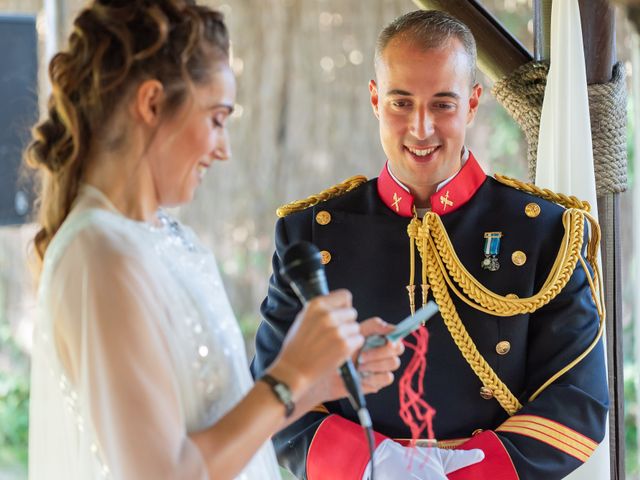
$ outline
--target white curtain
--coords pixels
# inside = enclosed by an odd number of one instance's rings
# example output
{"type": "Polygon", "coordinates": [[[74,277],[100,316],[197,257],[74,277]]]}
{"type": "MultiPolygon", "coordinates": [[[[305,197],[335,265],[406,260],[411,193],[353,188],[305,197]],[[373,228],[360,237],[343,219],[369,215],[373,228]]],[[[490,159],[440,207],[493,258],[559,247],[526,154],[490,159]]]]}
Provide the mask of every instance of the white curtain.
{"type": "MultiPolygon", "coordinates": [[[[537,155],[536,185],[586,200],[591,204],[593,215],[597,218],[597,207],[593,156],[585,65],[578,0],[560,0],[552,3],[550,66],[541,117],[537,155]]],[[[566,478],[573,480],[610,480],[609,436],[608,423],[605,438],[587,462],[566,478]]]]}

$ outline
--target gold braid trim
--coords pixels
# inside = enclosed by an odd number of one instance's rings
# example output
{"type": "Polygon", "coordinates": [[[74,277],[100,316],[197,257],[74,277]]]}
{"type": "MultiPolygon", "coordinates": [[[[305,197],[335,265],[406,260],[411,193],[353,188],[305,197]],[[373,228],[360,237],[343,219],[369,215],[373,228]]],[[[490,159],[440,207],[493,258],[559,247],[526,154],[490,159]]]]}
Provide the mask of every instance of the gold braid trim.
{"type": "Polygon", "coordinates": [[[506,298],[487,289],[465,269],[456,254],[439,216],[431,211],[427,213],[422,222],[414,216],[407,230],[412,244],[418,247],[424,266],[426,262],[428,280],[448,331],[463,356],[483,385],[492,390],[494,397],[510,416],[515,414],[522,405],[482,356],[468,333],[457,312],[449,293],[448,287],[462,300],[473,308],[491,315],[508,316],[534,312],[554,299],[568,282],[579,261],[586,274],[600,320],[597,336],[584,352],[552,376],[530,397],[529,401],[533,400],[558,378],[579,363],[596,345],[603,333],[605,316],[603,292],[600,287],[602,282],[597,263],[597,253],[600,236],[599,226],[590,214],[580,209],[570,208],[563,213],[563,223],[565,231],[558,254],[550,273],[540,291],[529,298],[506,298]],[[591,235],[587,250],[587,261],[592,265],[593,277],[590,273],[581,255],[583,243],[585,217],[590,223],[591,235]]]}
{"type": "Polygon", "coordinates": [[[533,400],[537,397],[550,385],[565,373],[570,370],[589,354],[597,344],[602,336],[604,331],[606,315],[604,292],[601,287],[602,283],[601,274],[598,263],[598,256],[599,243],[601,235],[600,228],[596,220],[590,214],[585,212],[586,217],[589,222],[591,235],[587,250],[587,261],[590,265],[593,272],[593,276],[591,276],[586,263],[581,256],[579,259],[588,281],[593,299],[599,316],[599,328],[595,338],[589,346],[581,354],[568,364],[553,375],[530,396],[529,401],[533,400]]]}
{"type": "Polygon", "coordinates": [[[553,202],[563,206],[566,208],[576,208],[590,213],[591,208],[589,202],[581,200],[574,196],[569,196],[559,193],[554,192],[548,189],[544,189],[536,186],[534,184],[523,182],[514,178],[498,174],[494,174],[494,178],[499,182],[516,189],[542,198],[553,202]]]}
{"type": "Polygon", "coordinates": [[[349,178],[344,181],[325,190],[317,194],[302,200],[298,200],[281,206],[276,210],[276,215],[281,218],[293,213],[304,210],[321,202],[344,194],[358,187],[367,181],[366,177],[361,175],[357,175],[349,178]]]}
{"type": "Polygon", "coordinates": [[[601,282],[601,275],[597,263],[593,264],[594,276],[597,281],[594,282],[583,259],[580,258],[581,265],[583,268],[588,279],[593,299],[596,305],[599,317],[599,328],[595,338],[592,342],[579,356],[553,375],[530,396],[529,401],[533,401],[537,397],[550,385],[565,373],[570,370],[589,354],[599,341],[604,331],[606,314],[604,307],[604,296],[602,288],[600,288],[601,282]]]}
{"type": "Polygon", "coordinates": [[[447,283],[459,298],[472,307],[487,314],[505,317],[534,312],[554,299],[567,284],[577,264],[582,246],[584,229],[584,215],[581,210],[569,209],[563,213],[563,223],[565,227],[565,231],[557,257],[545,282],[539,292],[528,298],[510,298],[494,293],[485,287],[467,271],[457,256],[440,218],[436,213],[428,212],[425,216],[424,221],[428,226],[430,234],[429,240],[434,243],[438,263],[443,263],[446,268],[441,269],[447,283]],[[461,294],[455,284],[459,285],[465,295],[461,294]]]}
{"type": "Polygon", "coordinates": [[[462,322],[459,316],[449,293],[438,251],[431,235],[427,215],[437,215],[430,212],[425,216],[421,230],[420,252],[422,257],[422,261],[426,262],[428,279],[430,286],[444,322],[451,336],[462,355],[484,386],[491,389],[495,398],[510,416],[516,413],[522,406],[506,385],[502,382],[495,372],[481,355],[462,322]]]}

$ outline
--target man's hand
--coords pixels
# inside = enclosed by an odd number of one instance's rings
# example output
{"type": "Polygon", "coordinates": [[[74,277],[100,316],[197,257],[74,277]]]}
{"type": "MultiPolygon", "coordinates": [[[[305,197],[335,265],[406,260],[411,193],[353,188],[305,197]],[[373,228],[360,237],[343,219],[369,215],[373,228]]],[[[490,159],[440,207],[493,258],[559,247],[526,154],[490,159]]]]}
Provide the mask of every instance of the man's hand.
{"type": "MultiPolygon", "coordinates": [[[[374,393],[391,384],[394,379],[393,372],[399,368],[400,364],[399,356],[404,352],[404,346],[401,341],[393,343],[387,343],[383,346],[371,349],[361,353],[357,352],[352,358],[360,376],[364,394],[374,393]]],[[[338,371],[336,370],[314,386],[313,390],[322,391],[325,398],[322,402],[343,398],[348,395],[338,371]]],[[[384,335],[393,331],[394,327],[377,317],[373,317],[360,323],[360,334],[365,337],[372,335],[384,335]]]]}
{"type": "MultiPolygon", "coordinates": [[[[388,342],[383,346],[375,348],[359,353],[353,360],[360,376],[364,393],[374,393],[387,386],[393,382],[394,378],[393,372],[399,368],[401,363],[399,357],[404,351],[404,345],[401,340],[393,343],[388,342]]],[[[360,332],[365,338],[374,335],[384,335],[393,331],[394,326],[385,322],[377,316],[364,321],[360,325],[360,332]]]]}
{"type": "MultiPolygon", "coordinates": [[[[401,445],[388,438],[381,443],[374,452],[375,480],[396,480],[400,478],[415,480],[447,480],[447,474],[482,461],[485,457],[481,449],[465,450],[449,450],[432,447],[416,447],[412,449],[401,445]]],[[[369,464],[363,476],[363,480],[369,480],[371,469],[371,464],[369,464]]]]}

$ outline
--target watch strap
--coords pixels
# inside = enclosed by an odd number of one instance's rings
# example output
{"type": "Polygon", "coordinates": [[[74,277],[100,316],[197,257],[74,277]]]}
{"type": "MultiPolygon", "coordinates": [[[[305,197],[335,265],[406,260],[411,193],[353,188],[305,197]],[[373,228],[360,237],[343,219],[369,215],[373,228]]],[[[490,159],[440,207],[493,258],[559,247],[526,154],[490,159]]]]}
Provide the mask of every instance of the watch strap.
{"type": "Polygon", "coordinates": [[[263,374],[257,381],[262,381],[268,384],[276,397],[285,407],[285,417],[290,417],[295,409],[295,405],[293,401],[291,389],[288,385],[269,374],[263,374]]]}

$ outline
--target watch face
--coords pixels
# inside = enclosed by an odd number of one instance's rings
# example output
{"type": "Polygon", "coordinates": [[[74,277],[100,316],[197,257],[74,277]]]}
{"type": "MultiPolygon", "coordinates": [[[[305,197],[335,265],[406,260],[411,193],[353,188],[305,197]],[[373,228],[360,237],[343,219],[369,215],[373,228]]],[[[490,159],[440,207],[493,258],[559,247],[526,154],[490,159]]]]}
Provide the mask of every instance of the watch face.
{"type": "Polygon", "coordinates": [[[274,388],[278,394],[285,403],[287,403],[291,401],[291,397],[289,389],[285,386],[279,383],[274,386],[274,388]]]}

